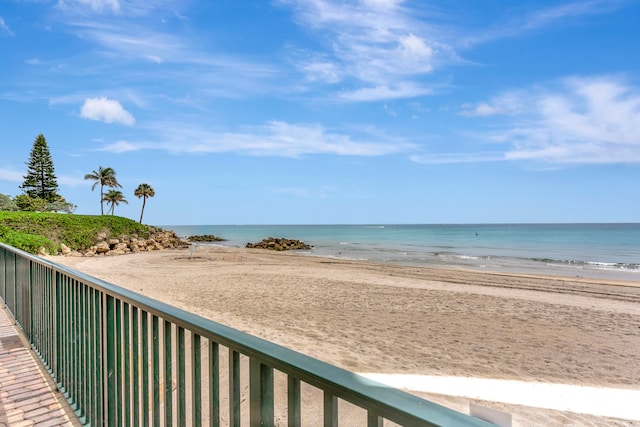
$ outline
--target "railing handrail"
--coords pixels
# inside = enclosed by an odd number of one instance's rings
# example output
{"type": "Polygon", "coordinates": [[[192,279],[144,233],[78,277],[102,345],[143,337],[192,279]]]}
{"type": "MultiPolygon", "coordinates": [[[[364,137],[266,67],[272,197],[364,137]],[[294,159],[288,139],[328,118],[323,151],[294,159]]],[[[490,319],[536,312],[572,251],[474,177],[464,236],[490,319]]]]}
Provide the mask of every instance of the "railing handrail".
{"type": "Polygon", "coordinates": [[[322,361],[192,313],[89,275],[52,261],[41,258],[4,244],[0,243],[1,247],[33,262],[42,265],[76,280],[89,285],[109,296],[114,297],[195,333],[250,357],[256,357],[265,365],[293,376],[304,382],[329,392],[333,395],[364,408],[374,407],[379,415],[393,420],[398,423],[413,423],[420,421],[427,425],[450,426],[454,425],[489,426],[490,424],[367,378],[322,361]]]}

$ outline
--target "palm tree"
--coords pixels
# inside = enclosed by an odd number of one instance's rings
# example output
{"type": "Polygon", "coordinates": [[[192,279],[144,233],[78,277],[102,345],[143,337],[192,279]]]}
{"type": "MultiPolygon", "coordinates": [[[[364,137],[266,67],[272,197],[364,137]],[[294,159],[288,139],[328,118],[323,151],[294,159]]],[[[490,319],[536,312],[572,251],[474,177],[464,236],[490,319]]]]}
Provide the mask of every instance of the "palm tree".
{"type": "Polygon", "coordinates": [[[142,223],[142,220],[147,198],[155,196],[155,192],[153,188],[148,184],[142,183],[134,190],[134,195],[139,198],[143,198],[143,203],[139,222],[142,223]]]}
{"type": "Polygon", "coordinates": [[[110,212],[111,210],[111,215],[114,215],[115,206],[120,205],[118,204],[123,203],[128,204],[128,202],[125,198],[122,192],[118,190],[110,190],[104,195],[103,200],[111,205],[110,212]]]}
{"type": "Polygon", "coordinates": [[[116,178],[116,173],[114,169],[110,167],[102,168],[104,167],[100,166],[97,171],[92,171],[92,173],[84,175],[84,180],[91,180],[95,181],[92,187],[92,192],[98,184],[100,184],[101,206],[101,214],[104,215],[103,203],[105,200],[104,187],[122,188],[122,187],[118,182],[116,178]]]}

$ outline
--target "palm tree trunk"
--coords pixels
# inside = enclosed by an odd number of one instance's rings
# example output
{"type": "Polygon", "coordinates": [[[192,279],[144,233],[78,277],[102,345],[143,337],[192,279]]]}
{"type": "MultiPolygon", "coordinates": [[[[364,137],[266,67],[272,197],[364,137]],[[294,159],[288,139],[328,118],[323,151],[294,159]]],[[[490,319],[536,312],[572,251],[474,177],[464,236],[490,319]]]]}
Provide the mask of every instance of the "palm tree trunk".
{"type": "Polygon", "coordinates": [[[146,202],[146,197],[143,197],[143,202],[140,218],[139,224],[140,223],[141,225],[142,221],[143,215],[146,202]]]}
{"type": "Polygon", "coordinates": [[[104,215],[104,200],[103,185],[101,185],[101,215],[104,215]]]}

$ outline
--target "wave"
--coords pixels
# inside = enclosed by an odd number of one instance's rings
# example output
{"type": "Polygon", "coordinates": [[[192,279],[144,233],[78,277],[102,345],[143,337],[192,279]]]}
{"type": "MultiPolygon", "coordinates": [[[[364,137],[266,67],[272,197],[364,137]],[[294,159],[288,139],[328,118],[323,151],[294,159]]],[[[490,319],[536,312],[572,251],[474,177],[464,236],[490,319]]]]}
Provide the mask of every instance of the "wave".
{"type": "Polygon", "coordinates": [[[572,260],[568,260],[544,258],[531,258],[532,261],[541,262],[552,265],[560,265],[582,267],[605,270],[618,270],[631,271],[640,273],[640,264],[636,263],[626,263],[604,262],[592,261],[572,260]]]}

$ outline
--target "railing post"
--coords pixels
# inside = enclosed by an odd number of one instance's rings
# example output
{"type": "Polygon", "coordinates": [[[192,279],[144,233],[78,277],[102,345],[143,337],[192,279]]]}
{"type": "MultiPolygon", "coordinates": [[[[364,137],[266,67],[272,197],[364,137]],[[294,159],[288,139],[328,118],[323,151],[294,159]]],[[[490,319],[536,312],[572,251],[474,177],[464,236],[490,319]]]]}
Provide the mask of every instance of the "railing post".
{"type": "Polygon", "coordinates": [[[164,389],[165,421],[165,425],[169,426],[173,425],[172,391],[172,349],[173,351],[171,322],[165,320],[163,323],[164,325],[164,365],[165,369],[164,376],[164,389]]]}
{"type": "Polygon", "coordinates": [[[160,348],[159,319],[157,315],[152,315],[152,334],[153,374],[152,378],[153,396],[153,427],[159,427],[161,419],[160,404],[160,348]]]}
{"type": "Polygon", "coordinates": [[[236,351],[230,348],[229,351],[229,426],[240,427],[240,354],[236,351]]]}
{"type": "Polygon", "coordinates": [[[210,339],[209,340],[209,407],[210,427],[219,427],[220,423],[219,407],[220,403],[219,394],[219,344],[210,339]]]}
{"type": "Polygon", "coordinates": [[[192,334],[191,362],[192,372],[192,425],[197,426],[202,425],[202,405],[201,382],[201,341],[200,336],[196,334],[192,334]]]}
{"type": "Polygon", "coordinates": [[[6,275],[5,261],[7,252],[4,247],[0,247],[0,299],[4,306],[6,295],[6,280],[5,273],[6,275]]]}
{"type": "Polygon", "coordinates": [[[250,422],[251,426],[271,426],[274,422],[273,374],[273,369],[269,367],[252,357],[250,361],[250,422]]]}
{"type": "Polygon", "coordinates": [[[330,392],[325,390],[324,393],[324,427],[338,427],[338,402],[336,397],[330,392]]]}
{"type": "Polygon", "coordinates": [[[103,318],[103,342],[105,343],[103,352],[105,364],[104,377],[104,391],[103,410],[106,420],[106,425],[117,425],[117,413],[118,409],[117,394],[117,382],[115,344],[115,301],[114,297],[103,294],[103,305],[105,308],[103,318]]]}
{"type": "Polygon", "coordinates": [[[301,388],[300,380],[290,375],[288,377],[288,427],[296,427],[301,425],[301,400],[300,396],[301,388]]]}

